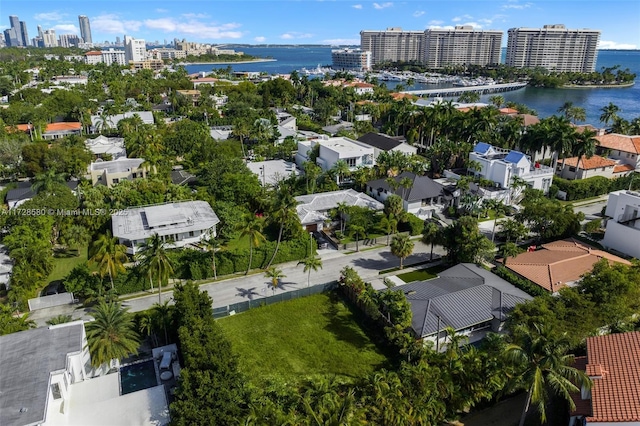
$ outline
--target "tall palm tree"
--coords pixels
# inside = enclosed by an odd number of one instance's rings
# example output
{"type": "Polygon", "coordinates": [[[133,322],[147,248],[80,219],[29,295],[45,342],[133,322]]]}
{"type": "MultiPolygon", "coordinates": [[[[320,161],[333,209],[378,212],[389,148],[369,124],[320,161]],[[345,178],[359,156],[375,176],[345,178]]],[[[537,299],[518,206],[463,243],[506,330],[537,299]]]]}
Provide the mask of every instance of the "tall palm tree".
{"type": "Polygon", "coordinates": [[[340,159],[333,165],[332,169],[336,174],[338,179],[337,180],[337,184],[342,184],[344,180],[344,178],[350,174],[350,169],[348,164],[344,160],[340,159]]]}
{"type": "Polygon", "coordinates": [[[240,238],[247,237],[249,238],[250,254],[248,266],[245,274],[246,276],[251,268],[253,256],[253,248],[259,246],[261,242],[266,241],[266,239],[262,233],[263,226],[262,221],[253,214],[245,214],[242,218],[241,222],[237,225],[237,230],[241,232],[240,238]]]}
{"type": "Polygon", "coordinates": [[[216,259],[215,253],[219,246],[219,244],[214,233],[210,231],[206,239],[202,240],[202,242],[207,249],[211,252],[212,256],[212,268],[214,276],[214,280],[217,280],[217,276],[216,259]]]}
{"type": "Polygon", "coordinates": [[[35,176],[34,178],[34,182],[31,188],[34,193],[39,194],[39,193],[52,194],[54,190],[57,185],[64,185],[65,183],[64,175],[58,172],[53,168],[51,168],[46,171],[35,176]]]}
{"type": "Polygon", "coordinates": [[[388,214],[383,216],[383,217],[380,221],[380,227],[386,231],[387,235],[387,240],[386,245],[388,246],[390,243],[390,234],[394,232],[397,228],[398,221],[395,217],[393,213],[388,214]]]}
{"type": "Polygon", "coordinates": [[[312,270],[316,273],[320,268],[321,270],[323,265],[322,263],[322,259],[319,257],[310,256],[298,262],[298,266],[302,264],[304,265],[303,272],[308,272],[308,288],[310,285],[310,275],[312,270]]]}
{"type": "Polygon", "coordinates": [[[113,280],[119,272],[125,272],[124,264],[127,260],[126,250],[126,246],[118,243],[118,239],[112,236],[111,232],[107,230],[105,234],[101,234],[91,245],[89,249],[89,260],[94,263],[98,263],[98,271],[102,279],[108,273],[113,290],[114,286],[113,280]]]}
{"type": "Polygon", "coordinates": [[[503,258],[503,265],[506,265],[506,262],[509,257],[515,257],[524,251],[524,250],[517,246],[514,242],[508,242],[502,246],[500,250],[503,258]]]}
{"type": "Polygon", "coordinates": [[[113,359],[122,359],[136,353],[139,345],[139,337],[135,331],[133,317],[129,315],[126,308],[122,308],[121,304],[117,302],[106,303],[102,301],[92,310],[91,315],[96,320],[86,323],[86,330],[88,346],[91,357],[91,365],[94,367],[99,367],[104,364],[108,364],[113,359]]]}
{"type": "Polygon", "coordinates": [[[276,267],[269,267],[265,272],[265,277],[270,278],[271,280],[272,287],[275,291],[281,279],[286,277],[282,270],[276,267]]]}
{"type": "Polygon", "coordinates": [[[536,323],[530,328],[523,326],[519,326],[513,331],[517,342],[506,346],[505,354],[508,361],[521,369],[520,374],[523,386],[527,389],[527,399],[522,414],[519,425],[523,426],[531,404],[536,406],[543,423],[546,422],[546,404],[551,393],[561,397],[568,403],[571,409],[576,409],[570,394],[574,392],[580,392],[579,386],[590,387],[591,383],[589,378],[584,372],[572,367],[574,356],[567,353],[569,345],[565,337],[556,335],[550,327],[536,323]]]}
{"type": "Polygon", "coordinates": [[[576,137],[575,143],[572,148],[572,155],[576,155],[578,159],[576,167],[577,171],[579,168],[580,162],[583,156],[587,159],[591,158],[595,153],[597,144],[599,146],[599,141],[595,138],[596,132],[589,129],[583,129],[583,131],[577,134],[576,137]]]}
{"type": "Polygon", "coordinates": [[[359,243],[360,237],[365,235],[366,233],[366,229],[362,226],[358,225],[354,223],[350,223],[348,227],[348,235],[352,237],[355,237],[356,241],[356,251],[359,251],[359,243]]]}
{"type": "Polygon", "coordinates": [[[394,236],[390,246],[391,252],[400,259],[400,269],[403,269],[403,260],[407,257],[412,254],[414,247],[414,243],[410,239],[408,235],[399,234],[399,235],[394,236]]]}
{"type": "Polygon", "coordinates": [[[405,177],[400,179],[399,184],[403,189],[403,199],[406,199],[406,191],[413,186],[413,181],[410,177],[405,177]]]}
{"type": "Polygon", "coordinates": [[[154,278],[157,284],[158,290],[159,304],[162,304],[161,289],[162,285],[168,284],[169,278],[173,272],[173,267],[167,253],[166,242],[155,232],[145,243],[141,248],[138,254],[142,268],[146,273],[150,281],[152,290],[154,278]]]}
{"type": "Polygon", "coordinates": [[[430,221],[424,227],[422,237],[422,242],[426,244],[431,244],[430,257],[429,261],[433,261],[433,252],[434,244],[439,241],[441,237],[440,234],[440,229],[435,223],[430,221]]]}
{"type": "Polygon", "coordinates": [[[277,223],[279,223],[279,229],[277,241],[272,257],[267,265],[267,269],[269,268],[275,259],[282,240],[283,231],[285,226],[292,223],[292,221],[296,221],[296,226],[300,226],[296,208],[297,202],[287,187],[280,189],[272,204],[272,219],[277,223]]]}
{"type": "Polygon", "coordinates": [[[599,118],[601,122],[604,122],[606,126],[611,122],[615,122],[618,117],[616,113],[620,111],[620,108],[611,102],[606,106],[601,108],[602,113],[599,118]]]}
{"type": "Polygon", "coordinates": [[[571,109],[574,108],[573,102],[569,101],[565,101],[558,109],[557,112],[562,113],[564,117],[569,121],[570,117],[571,109]]]}

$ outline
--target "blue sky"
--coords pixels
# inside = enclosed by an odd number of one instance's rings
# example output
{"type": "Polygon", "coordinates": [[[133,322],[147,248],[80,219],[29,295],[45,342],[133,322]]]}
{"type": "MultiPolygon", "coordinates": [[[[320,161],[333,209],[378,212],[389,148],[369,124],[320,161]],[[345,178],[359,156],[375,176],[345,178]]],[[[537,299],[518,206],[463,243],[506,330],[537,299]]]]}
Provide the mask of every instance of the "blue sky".
{"type": "Polygon", "coordinates": [[[233,43],[266,44],[359,44],[359,30],[381,30],[391,27],[401,27],[407,30],[422,30],[432,27],[447,27],[466,24],[481,29],[496,29],[505,31],[502,45],[506,45],[506,30],[513,27],[540,27],[545,24],[563,23],[569,28],[588,28],[602,30],[600,48],[640,49],[640,0],[530,0],[416,0],[394,1],[268,0],[250,1],[184,0],[180,1],[148,0],[75,1],[1,0],[0,29],[9,28],[9,15],[16,15],[27,24],[30,38],[37,36],[36,26],[41,25],[45,29],[55,29],[57,34],[79,34],[77,15],[87,15],[90,20],[94,42],[114,41],[117,35],[122,39],[125,34],[150,41],[176,38],[218,44],[233,43]]]}

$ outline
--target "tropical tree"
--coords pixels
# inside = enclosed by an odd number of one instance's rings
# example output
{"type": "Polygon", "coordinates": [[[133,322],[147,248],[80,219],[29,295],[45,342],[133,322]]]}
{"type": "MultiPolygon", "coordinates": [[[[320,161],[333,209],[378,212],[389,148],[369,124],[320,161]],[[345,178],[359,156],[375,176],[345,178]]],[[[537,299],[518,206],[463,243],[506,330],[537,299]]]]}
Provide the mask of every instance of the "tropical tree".
{"type": "Polygon", "coordinates": [[[80,225],[72,225],[67,227],[62,230],[61,235],[63,242],[69,247],[75,246],[77,250],[77,256],[81,255],[80,254],[80,247],[88,243],[90,238],[89,234],[84,226],[80,225]]]}
{"type": "Polygon", "coordinates": [[[506,262],[509,257],[515,257],[524,251],[523,249],[522,249],[514,243],[512,242],[508,242],[502,246],[500,250],[501,254],[503,258],[503,265],[506,265],[506,262]]]}
{"type": "Polygon", "coordinates": [[[265,272],[265,277],[270,278],[272,287],[275,290],[280,282],[281,279],[286,277],[282,270],[276,267],[269,267],[265,272]]]}
{"type": "Polygon", "coordinates": [[[278,236],[274,252],[266,268],[268,269],[274,261],[281,243],[284,228],[295,220],[295,226],[300,227],[299,219],[296,208],[297,203],[288,187],[284,186],[279,189],[272,203],[272,209],[271,218],[274,222],[279,223],[279,227],[278,236]]]}
{"type": "Polygon", "coordinates": [[[611,102],[606,106],[601,108],[602,113],[599,118],[601,122],[604,122],[606,126],[611,122],[615,122],[618,117],[617,114],[620,110],[618,106],[617,106],[611,102]]]}
{"type": "Polygon", "coordinates": [[[499,108],[504,104],[505,100],[503,96],[499,95],[493,95],[489,97],[489,102],[497,108],[499,108]]]}
{"type": "Polygon", "coordinates": [[[359,242],[361,237],[365,235],[366,235],[366,231],[365,227],[355,223],[350,223],[347,228],[349,237],[354,237],[356,241],[356,251],[359,251],[359,242]]]}
{"type": "Polygon", "coordinates": [[[380,222],[380,226],[387,234],[387,240],[386,245],[388,246],[390,243],[390,234],[397,230],[398,221],[393,214],[384,215],[380,222]]]}
{"type": "Polygon", "coordinates": [[[558,109],[557,112],[562,113],[564,117],[568,120],[570,120],[571,116],[571,109],[574,108],[573,102],[569,101],[565,101],[558,109]]]}
{"type": "Polygon", "coordinates": [[[156,233],[146,240],[138,253],[142,270],[145,271],[150,281],[151,288],[153,289],[153,283],[154,279],[158,286],[158,290],[159,304],[162,304],[161,289],[162,285],[167,285],[169,278],[173,273],[173,269],[171,261],[168,256],[166,247],[166,243],[161,236],[156,233]]]}
{"type": "Polygon", "coordinates": [[[89,251],[89,261],[97,264],[99,273],[102,278],[108,273],[112,289],[114,289],[114,284],[113,280],[119,272],[125,272],[124,264],[127,260],[126,250],[126,246],[118,243],[118,239],[112,236],[111,232],[107,230],[105,234],[101,234],[90,246],[89,251]]]}
{"type": "Polygon", "coordinates": [[[587,159],[591,158],[595,153],[597,144],[599,146],[599,141],[595,138],[596,132],[589,129],[584,129],[576,135],[576,139],[574,144],[571,150],[572,154],[578,158],[576,169],[577,171],[579,168],[580,162],[583,156],[587,159]]]}
{"type": "Polygon", "coordinates": [[[308,272],[308,288],[310,285],[310,277],[311,271],[317,272],[319,268],[322,269],[322,259],[319,257],[310,256],[298,262],[298,266],[300,265],[304,265],[303,272],[308,272]]]}
{"type": "Polygon", "coordinates": [[[508,361],[519,368],[522,385],[527,391],[527,397],[519,425],[523,426],[531,404],[536,406],[542,422],[546,423],[546,405],[551,394],[562,397],[569,405],[571,410],[575,409],[575,405],[571,397],[571,393],[580,391],[580,386],[590,387],[591,382],[588,376],[584,372],[573,367],[574,361],[574,356],[567,353],[569,345],[564,335],[559,337],[554,333],[552,328],[535,322],[531,328],[520,325],[514,330],[515,342],[506,347],[505,354],[508,361]]]}
{"type": "Polygon", "coordinates": [[[440,229],[434,222],[430,221],[426,223],[423,229],[422,240],[423,243],[431,245],[430,256],[430,261],[434,260],[433,259],[433,252],[434,244],[439,241],[441,237],[440,233],[440,229]]]}
{"type": "Polygon", "coordinates": [[[42,193],[49,194],[53,194],[55,189],[57,185],[64,185],[65,183],[64,175],[57,172],[55,168],[51,168],[46,171],[35,176],[33,185],[32,186],[32,191],[37,194],[42,193]]]}
{"type": "Polygon", "coordinates": [[[70,322],[74,321],[73,317],[70,315],[66,314],[60,314],[46,321],[46,324],[51,325],[56,325],[70,322]]]}
{"type": "Polygon", "coordinates": [[[414,243],[410,239],[408,235],[400,234],[393,237],[390,248],[392,253],[400,259],[400,269],[403,269],[403,260],[410,255],[413,251],[414,247],[414,243]]]}
{"type": "Polygon", "coordinates": [[[349,166],[346,162],[345,160],[340,159],[333,165],[332,169],[335,173],[337,177],[337,182],[338,184],[342,184],[347,176],[350,174],[350,170],[349,166]]]}
{"type": "Polygon", "coordinates": [[[216,255],[215,257],[216,250],[219,248],[219,244],[215,234],[212,230],[208,235],[202,242],[205,247],[211,252],[212,260],[212,269],[214,276],[214,280],[217,280],[216,255]]]}
{"type": "Polygon", "coordinates": [[[91,357],[91,365],[96,368],[102,365],[110,363],[112,359],[122,359],[136,353],[139,345],[139,338],[134,328],[134,324],[133,317],[127,313],[127,308],[122,307],[120,303],[116,302],[107,303],[103,301],[98,304],[90,313],[95,320],[86,323],[86,330],[88,346],[91,357]]]}
{"type": "Polygon", "coordinates": [[[249,241],[250,251],[249,262],[245,274],[246,276],[251,268],[253,256],[253,248],[259,246],[261,242],[266,241],[265,237],[262,233],[263,225],[262,221],[253,214],[244,214],[240,222],[237,226],[237,230],[240,231],[240,238],[248,237],[249,241]]]}

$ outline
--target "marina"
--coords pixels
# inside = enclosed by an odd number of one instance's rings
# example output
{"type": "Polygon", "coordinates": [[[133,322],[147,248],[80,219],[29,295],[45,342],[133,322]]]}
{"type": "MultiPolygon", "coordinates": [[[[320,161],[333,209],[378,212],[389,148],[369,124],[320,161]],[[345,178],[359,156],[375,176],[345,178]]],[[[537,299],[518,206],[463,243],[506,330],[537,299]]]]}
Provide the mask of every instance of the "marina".
{"type": "Polygon", "coordinates": [[[527,82],[518,82],[514,83],[492,84],[476,86],[459,86],[451,88],[426,89],[424,90],[414,90],[402,91],[401,93],[419,96],[422,97],[447,97],[458,96],[466,92],[479,92],[481,95],[511,91],[521,89],[527,86],[527,82]]]}

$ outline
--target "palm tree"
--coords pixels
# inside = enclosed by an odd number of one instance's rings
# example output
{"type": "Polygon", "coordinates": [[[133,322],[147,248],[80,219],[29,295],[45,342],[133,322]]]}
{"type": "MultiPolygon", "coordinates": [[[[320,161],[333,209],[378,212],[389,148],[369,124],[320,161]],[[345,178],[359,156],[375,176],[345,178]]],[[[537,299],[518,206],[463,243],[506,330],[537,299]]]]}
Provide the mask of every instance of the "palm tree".
{"type": "Polygon", "coordinates": [[[599,118],[601,122],[604,122],[607,126],[609,122],[615,122],[618,117],[616,112],[620,111],[619,107],[611,102],[607,105],[599,110],[603,112],[602,113],[599,118]]]}
{"type": "Polygon", "coordinates": [[[392,212],[387,215],[383,216],[380,222],[380,227],[386,231],[387,235],[387,240],[386,245],[388,246],[390,243],[390,234],[394,232],[397,228],[398,222],[392,212]]]}
{"type": "Polygon", "coordinates": [[[280,190],[273,204],[273,208],[272,219],[280,225],[278,235],[276,246],[273,254],[267,266],[267,270],[274,261],[281,243],[283,231],[285,226],[292,223],[292,221],[296,221],[295,226],[300,226],[299,217],[298,217],[296,208],[297,202],[287,187],[280,190]]]}
{"type": "Polygon", "coordinates": [[[524,251],[524,250],[517,246],[514,242],[508,242],[501,247],[501,252],[503,259],[503,265],[506,265],[506,262],[509,257],[515,257],[524,251]]]}
{"type": "Polygon", "coordinates": [[[155,232],[145,243],[141,248],[138,254],[142,268],[147,274],[149,278],[152,290],[154,278],[158,285],[158,290],[159,304],[162,304],[161,291],[162,284],[166,285],[173,271],[172,265],[167,253],[166,244],[162,237],[155,232]]]}
{"type": "Polygon", "coordinates": [[[347,212],[348,214],[349,206],[344,202],[339,202],[336,206],[336,214],[338,215],[340,222],[340,232],[344,234],[345,228],[346,218],[347,212]]]}
{"type": "Polygon", "coordinates": [[[263,228],[262,221],[252,214],[245,214],[242,218],[241,222],[237,225],[237,230],[241,232],[240,238],[247,236],[249,239],[250,252],[249,263],[245,274],[246,276],[251,268],[253,256],[253,248],[258,247],[261,242],[267,240],[261,232],[263,228]]]}
{"type": "Polygon", "coordinates": [[[408,177],[405,177],[400,179],[399,184],[403,189],[403,199],[406,199],[406,190],[407,190],[413,186],[413,180],[408,177]]]}
{"type": "Polygon", "coordinates": [[[350,169],[348,164],[344,160],[340,159],[333,165],[332,169],[336,174],[338,178],[337,181],[338,184],[342,184],[344,180],[344,178],[350,174],[350,169]]]}
{"type": "Polygon", "coordinates": [[[42,193],[48,194],[52,194],[54,190],[57,185],[64,185],[65,183],[64,175],[57,172],[55,169],[51,168],[44,172],[39,174],[34,177],[34,182],[31,188],[32,191],[37,194],[42,193]]]}
{"type": "Polygon", "coordinates": [[[575,405],[569,393],[581,391],[578,386],[590,387],[591,383],[589,378],[584,372],[572,367],[574,360],[574,356],[567,353],[569,345],[564,335],[557,338],[550,327],[536,323],[530,328],[520,325],[513,331],[517,342],[506,346],[505,353],[507,360],[521,369],[520,377],[527,390],[527,399],[522,414],[519,425],[523,426],[531,404],[536,405],[542,422],[546,423],[546,403],[549,397],[549,391],[558,396],[562,397],[569,405],[571,410],[575,409],[575,405]]]}
{"type": "Polygon", "coordinates": [[[578,159],[576,167],[578,171],[580,162],[583,156],[587,159],[591,158],[595,153],[597,144],[599,146],[599,141],[595,138],[596,132],[589,129],[583,129],[583,131],[577,134],[576,138],[575,143],[572,148],[572,155],[576,155],[578,159]]]}
{"type": "Polygon", "coordinates": [[[91,313],[95,320],[90,322],[86,323],[86,331],[88,346],[91,357],[91,365],[97,368],[104,364],[108,364],[113,359],[122,359],[136,353],[139,345],[139,337],[135,331],[133,317],[129,315],[126,308],[122,308],[121,304],[116,302],[107,303],[103,301],[94,308],[91,313]]]}
{"type": "Polygon", "coordinates": [[[165,345],[170,343],[169,342],[167,329],[170,328],[172,321],[173,307],[169,305],[169,301],[166,300],[161,304],[156,303],[153,305],[152,312],[153,325],[156,329],[159,325],[163,330],[165,339],[164,340],[165,345]]]}
{"type": "Polygon", "coordinates": [[[202,240],[202,242],[207,249],[211,252],[212,256],[212,268],[214,276],[214,280],[217,280],[217,276],[216,259],[215,253],[219,246],[219,244],[213,231],[210,231],[206,239],[202,240]]]}
{"type": "Polygon", "coordinates": [[[566,101],[558,108],[557,112],[562,113],[564,117],[569,121],[570,117],[571,109],[574,108],[573,104],[574,103],[570,101],[566,101]]]}
{"type": "Polygon", "coordinates": [[[489,97],[489,102],[497,108],[499,108],[503,105],[505,100],[503,96],[499,95],[493,95],[489,97]]]}
{"type": "Polygon", "coordinates": [[[112,291],[114,288],[113,278],[117,276],[118,272],[125,272],[124,264],[127,260],[126,250],[126,246],[118,243],[118,239],[112,236],[111,232],[107,230],[105,234],[101,234],[91,245],[89,249],[89,257],[90,261],[98,264],[98,270],[101,277],[104,278],[105,274],[109,275],[112,291]]]}
{"type": "Polygon", "coordinates": [[[298,262],[298,266],[302,264],[304,267],[303,272],[308,272],[308,288],[310,285],[310,276],[312,269],[315,273],[320,269],[322,269],[322,259],[319,257],[315,257],[311,256],[298,262]]]}
{"type": "Polygon", "coordinates": [[[282,269],[280,269],[276,267],[269,267],[265,272],[265,277],[270,278],[273,290],[275,291],[281,279],[286,277],[283,272],[282,269]]]}
{"type": "Polygon", "coordinates": [[[410,239],[408,235],[399,234],[394,237],[391,243],[391,252],[400,259],[400,269],[403,269],[403,260],[410,255],[413,251],[414,247],[414,243],[410,239]]]}
{"type": "Polygon", "coordinates": [[[356,241],[356,251],[359,251],[359,243],[360,237],[365,235],[366,233],[366,229],[362,226],[358,225],[354,223],[350,223],[348,227],[348,235],[351,237],[355,237],[356,241]]]}
{"type": "Polygon", "coordinates": [[[77,256],[81,255],[80,254],[80,247],[85,245],[89,241],[90,237],[85,227],[81,225],[71,225],[63,230],[62,233],[63,240],[68,247],[75,246],[77,250],[77,256]]]}
{"type": "Polygon", "coordinates": [[[440,229],[435,223],[430,221],[424,226],[422,238],[422,242],[426,244],[431,244],[430,259],[428,260],[433,261],[433,252],[434,244],[441,239],[440,229]]]}

